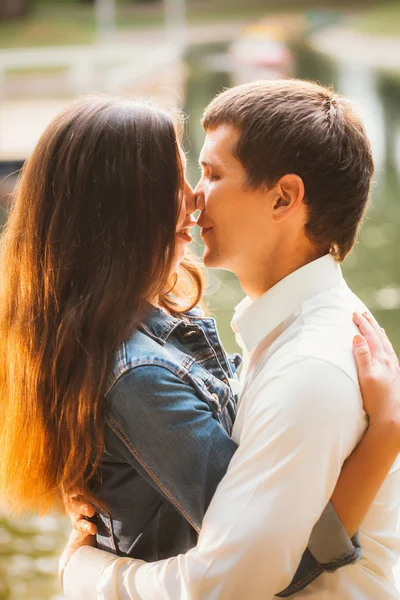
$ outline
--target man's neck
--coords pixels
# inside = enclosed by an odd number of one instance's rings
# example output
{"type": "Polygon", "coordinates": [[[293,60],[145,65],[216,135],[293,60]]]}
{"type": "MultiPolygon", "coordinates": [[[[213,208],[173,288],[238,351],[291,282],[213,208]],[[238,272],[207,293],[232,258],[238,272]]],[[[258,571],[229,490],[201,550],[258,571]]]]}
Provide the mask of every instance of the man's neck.
{"type": "Polygon", "coordinates": [[[258,264],[254,264],[242,274],[238,274],[239,281],[242,288],[246,295],[255,300],[261,296],[283,279],[292,273],[326,254],[326,251],[319,252],[312,248],[304,252],[294,252],[290,253],[286,252],[274,253],[263,261],[259,261],[258,264]]]}

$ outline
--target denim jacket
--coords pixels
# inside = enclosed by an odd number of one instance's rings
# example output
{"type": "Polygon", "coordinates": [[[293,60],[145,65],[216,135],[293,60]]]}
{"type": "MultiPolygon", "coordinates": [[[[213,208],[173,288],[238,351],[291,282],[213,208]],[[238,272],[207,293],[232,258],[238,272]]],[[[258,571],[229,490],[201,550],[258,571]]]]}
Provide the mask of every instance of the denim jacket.
{"type": "MultiPolygon", "coordinates": [[[[236,370],[240,363],[239,355],[228,356],[222,347],[213,318],[205,318],[197,308],[178,318],[173,317],[156,308],[151,308],[149,315],[117,352],[110,374],[106,394],[105,446],[99,475],[101,482],[94,491],[107,509],[99,513],[97,547],[119,554],[153,562],[185,552],[196,544],[204,515],[237,447],[230,437],[236,414],[236,398],[233,390],[238,387],[236,370]]],[[[359,558],[360,550],[348,537],[332,508],[329,504],[313,531],[308,547],[293,581],[280,596],[285,597],[303,588],[325,570],[334,570],[359,558]]]]}

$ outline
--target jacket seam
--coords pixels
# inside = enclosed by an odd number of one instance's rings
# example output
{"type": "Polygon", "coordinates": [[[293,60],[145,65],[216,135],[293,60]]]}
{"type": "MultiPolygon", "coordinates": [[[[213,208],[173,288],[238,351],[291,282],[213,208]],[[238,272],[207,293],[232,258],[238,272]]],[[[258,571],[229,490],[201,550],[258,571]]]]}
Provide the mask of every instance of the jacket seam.
{"type": "Polygon", "coordinates": [[[159,334],[157,334],[149,329],[145,324],[141,323],[140,327],[152,338],[157,341],[162,343],[164,345],[168,338],[174,330],[181,324],[182,320],[174,320],[166,325],[159,334]]]}
{"type": "Polygon", "coordinates": [[[319,574],[322,574],[323,570],[319,565],[307,576],[306,576],[296,583],[297,584],[290,585],[281,592],[275,595],[278,597],[284,597],[282,598],[288,597],[296,592],[301,590],[314,580],[319,574]]]}
{"type": "Polygon", "coordinates": [[[169,500],[179,511],[184,517],[190,525],[194,528],[197,533],[200,533],[200,528],[196,526],[190,517],[177,500],[173,496],[170,492],[161,482],[155,474],[146,463],[132,443],[126,436],[124,432],[116,420],[109,415],[107,415],[106,420],[110,427],[121,440],[143,468],[157,486],[165,495],[169,500]]]}
{"type": "Polygon", "coordinates": [[[353,548],[349,550],[337,559],[327,563],[319,563],[322,569],[329,571],[336,570],[339,566],[343,566],[350,561],[354,561],[359,558],[357,550],[353,548]]]}
{"type": "Polygon", "coordinates": [[[124,360],[124,364],[123,368],[119,370],[117,374],[105,392],[105,396],[108,396],[121,377],[130,371],[143,366],[156,366],[165,368],[183,380],[192,364],[197,361],[191,357],[186,357],[182,364],[178,368],[157,357],[152,359],[134,363],[132,361],[124,360]]]}

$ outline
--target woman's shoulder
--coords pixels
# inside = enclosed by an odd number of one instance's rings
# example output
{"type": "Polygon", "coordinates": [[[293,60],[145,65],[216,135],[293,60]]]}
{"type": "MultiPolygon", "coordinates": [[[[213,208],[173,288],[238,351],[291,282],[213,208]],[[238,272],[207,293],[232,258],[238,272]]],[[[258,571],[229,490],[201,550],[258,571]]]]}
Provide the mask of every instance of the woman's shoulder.
{"type": "Polygon", "coordinates": [[[168,368],[175,362],[170,350],[145,332],[138,328],[128,339],[120,345],[114,359],[109,377],[109,382],[107,394],[122,376],[133,371],[145,369],[149,371],[149,376],[151,378],[152,366],[163,365],[168,368]]]}
{"type": "Polygon", "coordinates": [[[187,323],[187,317],[200,317],[200,312],[196,311],[177,317],[170,315],[159,309],[153,307],[126,341],[122,343],[115,354],[109,378],[108,392],[121,377],[131,371],[140,370],[140,377],[143,378],[143,371],[148,372],[148,377],[153,377],[156,370],[159,377],[161,367],[179,375],[182,363],[186,357],[184,345],[178,345],[176,341],[180,335],[172,335],[185,327],[187,323]]]}

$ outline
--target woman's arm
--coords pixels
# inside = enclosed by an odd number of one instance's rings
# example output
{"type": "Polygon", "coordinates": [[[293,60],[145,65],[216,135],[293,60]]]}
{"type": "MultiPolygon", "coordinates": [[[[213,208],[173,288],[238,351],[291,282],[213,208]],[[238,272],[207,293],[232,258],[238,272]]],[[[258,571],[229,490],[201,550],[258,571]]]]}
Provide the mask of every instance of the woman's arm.
{"type": "MultiPolygon", "coordinates": [[[[375,325],[376,331],[368,323],[364,317],[359,317],[361,332],[365,337],[361,345],[355,345],[354,350],[360,377],[360,383],[363,394],[365,407],[370,417],[370,427],[363,441],[345,464],[332,499],[333,504],[347,532],[352,536],[362,521],[399,450],[400,442],[400,419],[397,415],[400,411],[400,389],[393,384],[398,370],[397,358],[386,336],[375,325]],[[373,462],[369,462],[372,454],[373,462]]],[[[72,505],[71,515],[77,529],[86,532],[94,526],[79,518],[80,513],[91,516],[94,508],[76,501],[72,505]]],[[[323,518],[317,525],[322,536],[327,536],[323,518]]],[[[339,561],[336,566],[344,564],[339,561]]],[[[333,527],[333,533],[338,530],[333,527]]]]}
{"type": "Polygon", "coordinates": [[[362,553],[355,539],[353,549],[344,535],[344,529],[351,539],[360,526],[400,450],[400,376],[398,360],[389,340],[372,316],[367,313],[363,315],[355,314],[354,319],[362,335],[354,338],[353,350],[357,366],[364,407],[369,417],[369,426],[365,435],[359,445],[344,464],[330,503],[313,529],[308,547],[304,553],[301,563],[290,586],[277,596],[287,598],[304,580],[304,576],[310,572],[314,573],[314,579],[324,571],[331,572],[342,566],[356,561],[362,553]],[[349,551],[343,556],[338,555],[347,546],[349,551]]]}
{"type": "Polygon", "coordinates": [[[109,394],[107,402],[106,431],[107,450],[116,458],[128,464],[175,508],[198,533],[200,530],[204,515],[219,483],[226,472],[237,445],[214,416],[209,404],[191,383],[188,377],[178,375],[173,369],[161,364],[143,364],[132,368],[121,377],[109,394]]]}
{"type": "Polygon", "coordinates": [[[345,463],[332,497],[331,502],[350,538],[357,531],[400,451],[400,372],[398,359],[385,333],[369,313],[362,315],[355,313],[354,319],[362,335],[354,338],[354,351],[364,406],[370,420],[369,427],[363,439],[345,463]]]}
{"type": "MultiPolygon", "coordinates": [[[[385,345],[387,341],[381,339],[382,334],[369,329],[363,321],[360,328],[366,339],[366,344],[361,351],[361,346],[355,347],[355,353],[360,375],[360,383],[364,397],[365,407],[370,417],[371,424],[370,428],[372,432],[377,431],[389,432],[392,441],[386,449],[385,455],[392,456],[392,451],[398,451],[397,441],[400,437],[398,424],[400,420],[398,416],[400,401],[399,374],[398,364],[393,355],[389,353],[390,347],[385,345]],[[377,338],[381,346],[371,344],[377,338]],[[391,359],[387,360],[388,352],[391,359]]],[[[348,488],[341,488],[346,493],[342,496],[336,494],[337,509],[341,511],[341,500],[343,496],[343,510],[342,517],[346,520],[348,505],[356,501],[359,513],[356,517],[359,521],[355,524],[348,522],[348,526],[356,528],[357,524],[361,521],[373,498],[364,495],[364,487],[371,487],[371,480],[364,482],[361,477],[358,482],[348,481],[348,488]],[[362,489],[360,498],[360,484],[362,489]]],[[[102,564],[106,568],[111,559],[105,554],[101,556],[98,552],[89,550],[86,555],[92,562],[96,559],[98,565],[102,564]]],[[[79,569],[80,562],[86,554],[80,554],[69,573],[68,579],[71,584],[79,569]]],[[[387,474],[388,466],[384,469],[378,468],[375,493],[378,491],[379,486],[387,474]]],[[[139,581],[136,576],[129,578],[130,573],[125,572],[126,581],[132,579],[132,583],[139,581]]],[[[135,563],[131,565],[126,564],[126,568],[133,570],[142,567],[135,563]]],[[[113,561],[113,565],[121,564],[120,571],[125,569],[125,565],[120,560],[113,561]]],[[[107,578],[107,582],[117,574],[113,570],[107,578]]],[[[368,445],[366,454],[367,460],[372,447],[368,445]]],[[[356,453],[354,461],[358,461],[361,453],[356,453]]],[[[369,437],[378,444],[378,440],[374,435],[369,437]]],[[[143,567],[142,574],[147,575],[147,567],[143,567]]],[[[137,596],[129,593],[130,599],[137,596]]],[[[355,466],[349,460],[350,468],[355,466]]],[[[134,588],[129,587],[130,593],[134,588]]]]}

